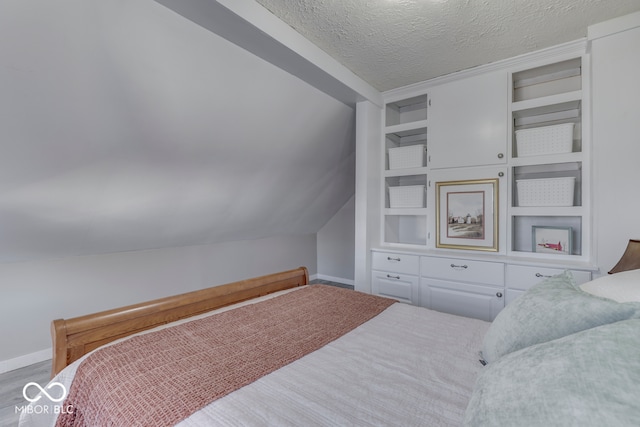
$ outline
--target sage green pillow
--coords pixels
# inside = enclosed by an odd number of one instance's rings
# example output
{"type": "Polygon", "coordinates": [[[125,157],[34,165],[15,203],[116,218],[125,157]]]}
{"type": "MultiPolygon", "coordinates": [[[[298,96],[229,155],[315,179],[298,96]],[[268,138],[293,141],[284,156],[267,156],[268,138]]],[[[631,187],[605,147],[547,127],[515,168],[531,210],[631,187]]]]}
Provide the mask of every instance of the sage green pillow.
{"type": "Polygon", "coordinates": [[[593,427],[612,426],[640,426],[640,319],[631,319],[586,330],[555,340],[531,346],[504,356],[495,362],[484,367],[478,378],[465,414],[464,427],[514,426],[540,427],[559,426],[593,427]]]}
{"type": "Polygon", "coordinates": [[[484,339],[482,353],[484,360],[488,363],[494,362],[505,354],[536,344],[548,341],[598,326],[632,318],[640,317],[640,302],[620,303],[584,292],[576,285],[570,272],[566,272],[546,279],[530,288],[525,294],[513,301],[500,312],[491,325],[484,339]]]}

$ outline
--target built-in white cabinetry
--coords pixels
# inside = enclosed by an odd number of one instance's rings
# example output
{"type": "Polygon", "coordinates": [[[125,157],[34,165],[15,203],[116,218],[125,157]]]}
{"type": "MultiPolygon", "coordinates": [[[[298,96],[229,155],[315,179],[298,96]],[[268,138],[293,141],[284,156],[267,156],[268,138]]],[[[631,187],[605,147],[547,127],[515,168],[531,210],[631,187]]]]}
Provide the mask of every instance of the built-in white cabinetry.
{"type": "Polygon", "coordinates": [[[508,231],[511,238],[510,255],[521,256],[582,261],[589,259],[590,227],[589,184],[590,180],[588,108],[588,55],[579,55],[560,60],[551,59],[514,70],[510,75],[510,96],[511,154],[509,162],[511,172],[508,231]]]}
{"type": "MultiPolygon", "coordinates": [[[[590,86],[589,77],[590,61],[585,42],[581,41],[496,64],[385,93],[382,120],[380,207],[380,240],[372,244],[372,289],[374,293],[446,312],[492,321],[504,306],[545,277],[570,269],[579,283],[590,280],[593,268],[591,231],[590,86]],[[497,222],[488,232],[496,234],[497,247],[468,244],[436,243],[449,222],[449,198],[437,196],[437,188],[457,186],[471,186],[478,180],[491,181],[499,207],[491,209],[497,222]]],[[[480,214],[489,215],[489,209],[480,214]]]]}
{"type": "Polygon", "coordinates": [[[374,294],[393,298],[403,302],[418,305],[419,298],[418,294],[419,276],[419,257],[415,255],[402,254],[396,253],[373,252],[372,257],[372,290],[374,294]]]}
{"type": "Polygon", "coordinates": [[[487,286],[440,280],[426,278],[422,278],[420,291],[423,299],[421,305],[428,308],[438,311],[468,317],[475,318],[487,321],[492,321],[504,307],[504,290],[487,286]]]}
{"type": "Polygon", "coordinates": [[[426,203],[427,167],[426,163],[427,151],[427,111],[428,99],[426,95],[419,95],[410,98],[387,103],[385,108],[384,147],[384,169],[382,237],[385,243],[390,244],[426,246],[428,208],[426,203]]]}
{"type": "Polygon", "coordinates": [[[429,123],[428,130],[429,152],[429,167],[434,168],[445,168],[483,165],[504,164],[507,160],[507,138],[508,134],[506,117],[508,110],[507,71],[495,71],[440,84],[429,88],[429,123]]]}
{"type": "Polygon", "coordinates": [[[420,285],[421,305],[439,311],[476,318],[491,322],[504,306],[504,264],[500,262],[491,262],[457,258],[444,258],[424,255],[421,259],[421,278],[420,285]]]}
{"type": "Polygon", "coordinates": [[[443,312],[490,321],[494,319],[503,308],[534,285],[547,278],[569,270],[577,284],[582,284],[592,279],[592,273],[590,269],[566,268],[561,266],[516,264],[510,259],[503,257],[493,260],[491,256],[450,256],[374,250],[372,254],[372,289],[375,294],[396,299],[403,302],[424,307],[443,312]]]}
{"type": "Polygon", "coordinates": [[[393,298],[403,302],[422,306],[444,312],[491,321],[504,306],[504,263],[498,262],[421,255],[399,252],[389,252],[374,250],[372,254],[372,290],[374,294],[393,298]]]}
{"type": "MultiPolygon", "coordinates": [[[[547,278],[561,273],[566,269],[554,267],[514,265],[506,265],[506,276],[505,305],[508,304],[534,285],[547,278]]],[[[592,276],[591,271],[585,270],[570,270],[577,285],[581,284],[591,280],[592,276]]]]}

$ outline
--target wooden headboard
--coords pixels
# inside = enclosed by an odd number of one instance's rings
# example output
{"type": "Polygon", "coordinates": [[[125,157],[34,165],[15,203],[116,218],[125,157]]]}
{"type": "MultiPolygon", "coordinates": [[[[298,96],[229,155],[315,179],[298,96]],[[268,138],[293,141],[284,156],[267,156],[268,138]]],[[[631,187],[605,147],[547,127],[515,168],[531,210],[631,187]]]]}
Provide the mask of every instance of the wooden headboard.
{"type": "Polygon", "coordinates": [[[60,319],[52,321],[51,330],[53,343],[52,378],[65,367],[89,352],[105,344],[126,336],[174,321],[186,318],[239,302],[287,289],[308,284],[309,278],[306,266],[296,269],[272,274],[155,300],[69,319],[60,319]]]}

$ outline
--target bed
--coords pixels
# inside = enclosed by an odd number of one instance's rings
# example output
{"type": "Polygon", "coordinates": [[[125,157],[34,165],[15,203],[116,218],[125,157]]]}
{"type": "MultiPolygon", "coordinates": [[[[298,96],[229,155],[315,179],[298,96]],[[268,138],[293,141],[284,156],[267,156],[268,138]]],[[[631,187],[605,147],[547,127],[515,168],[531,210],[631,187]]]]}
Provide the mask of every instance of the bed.
{"type": "Polygon", "coordinates": [[[304,426],[368,425],[390,426],[637,425],[640,418],[640,308],[638,295],[640,270],[608,276],[578,287],[568,272],[545,280],[505,308],[493,323],[433,311],[354,291],[322,285],[308,285],[308,270],[301,268],[78,318],[52,322],[54,349],[52,382],[44,390],[65,389],[60,403],[44,398],[30,405],[48,405],[49,411],[22,411],[20,426],[139,425],[250,425],[304,426]],[[616,300],[610,298],[610,289],[616,289],[616,300]]]}

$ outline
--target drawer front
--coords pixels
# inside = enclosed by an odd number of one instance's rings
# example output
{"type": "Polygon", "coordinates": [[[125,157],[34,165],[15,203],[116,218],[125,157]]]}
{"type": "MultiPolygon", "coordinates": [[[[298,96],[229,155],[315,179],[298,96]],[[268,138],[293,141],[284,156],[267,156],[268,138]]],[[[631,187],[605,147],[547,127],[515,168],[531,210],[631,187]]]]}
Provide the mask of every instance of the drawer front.
{"type": "MultiPolygon", "coordinates": [[[[516,289],[525,291],[534,285],[549,277],[562,273],[566,269],[558,268],[538,267],[530,266],[508,265],[506,269],[506,286],[511,289],[516,289]]],[[[591,272],[578,270],[570,270],[577,284],[581,284],[591,280],[591,272]]]]}
{"type": "Polygon", "coordinates": [[[413,304],[417,304],[418,277],[414,276],[388,272],[372,271],[372,289],[373,293],[381,296],[393,298],[406,303],[413,304]]]}
{"type": "Polygon", "coordinates": [[[504,286],[504,263],[479,261],[451,258],[427,257],[422,257],[421,262],[421,276],[450,280],[484,284],[501,287],[504,286]]]}
{"type": "Polygon", "coordinates": [[[467,284],[422,278],[421,281],[422,304],[431,309],[462,316],[475,318],[491,322],[504,307],[505,303],[504,293],[503,289],[485,286],[467,284]]]}
{"type": "Polygon", "coordinates": [[[373,252],[372,257],[372,264],[373,270],[387,271],[392,272],[415,275],[419,275],[419,256],[413,255],[402,254],[382,252],[373,252]]]}

